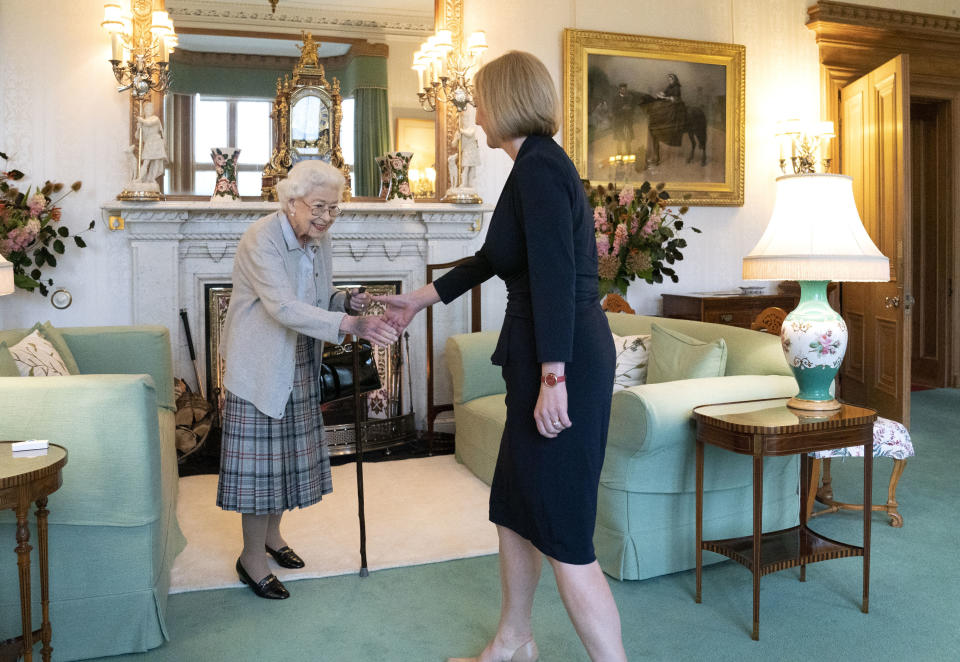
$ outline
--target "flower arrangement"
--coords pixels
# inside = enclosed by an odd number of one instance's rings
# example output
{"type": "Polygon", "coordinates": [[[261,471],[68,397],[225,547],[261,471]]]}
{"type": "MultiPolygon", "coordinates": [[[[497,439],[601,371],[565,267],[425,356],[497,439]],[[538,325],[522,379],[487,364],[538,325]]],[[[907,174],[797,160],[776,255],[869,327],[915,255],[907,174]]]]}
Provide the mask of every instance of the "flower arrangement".
{"type": "MultiPolygon", "coordinates": [[[[681,250],[687,246],[687,241],[676,234],[684,228],[682,217],[689,209],[684,205],[675,211],[665,206],[669,196],[662,183],[654,187],[645,181],[640,188],[625,187],[617,191],[612,183],[608,186],[586,187],[590,203],[594,210],[600,291],[601,297],[616,289],[624,296],[631,281],[641,278],[650,283],[661,283],[666,275],[674,282],[678,282],[678,277],[672,265],[683,258],[681,250]]],[[[700,233],[700,229],[690,226],[693,232],[700,233]]]]}
{"type": "MultiPolygon", "coordinates": [[[[46,181],[43,186],[32,192],[29,186],[26,191],[21,191],[12,183],[25,178],[24,173],[15,169],[5,171],[0,170],[0,254],[13,264],[15,286],[28,291],[38,290],[43,297],[48,295],[48,286],[53,285],[53,280],[48,278],[44,281],[43,269],[57,267],[57,255],[64,254],[66,247],[65,240],[71,236],[70,230],[59,223],[61,219],[61,209],[57,204],[69,194],[80,190],[82,182],[76,181],[65,192],[63,183],[46,181]],[[51,196],[63,192],[55,201],[51,196]]],[[[91,221],[87,229],[72,236],[77,248],[86,248],[86,243],[80,235],[94,227],[96,221],[91,221]]],[[[7,155],[0,151],[0,158],[7,162],[7,155]]]]}

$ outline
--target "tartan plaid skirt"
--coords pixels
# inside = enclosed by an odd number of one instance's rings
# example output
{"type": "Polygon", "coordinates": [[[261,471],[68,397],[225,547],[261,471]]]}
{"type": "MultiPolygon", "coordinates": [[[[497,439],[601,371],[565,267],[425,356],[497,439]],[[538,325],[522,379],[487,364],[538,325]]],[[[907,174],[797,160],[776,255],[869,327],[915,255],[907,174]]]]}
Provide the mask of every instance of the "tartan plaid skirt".
{"type": "Polygon", "coordinates": [[[222,446],[217,498],[217,505],[222,509],[251,514],[278,514],[286,510],[305,507],[320,501],[323,495],[332,492],[332,484],[329,453],[324,439],[312,339],[303,335],[298,335],[293,388],[282,418],[274,419],[261,412],[252,404],[227,391],[222,422],[222,446]]]}

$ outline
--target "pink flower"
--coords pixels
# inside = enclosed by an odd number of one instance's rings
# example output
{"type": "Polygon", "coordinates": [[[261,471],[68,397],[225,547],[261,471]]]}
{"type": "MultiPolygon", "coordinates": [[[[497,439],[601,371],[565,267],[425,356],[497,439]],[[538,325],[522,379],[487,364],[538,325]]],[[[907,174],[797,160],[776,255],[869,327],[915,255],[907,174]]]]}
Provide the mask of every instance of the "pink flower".
{"type": "Polygon", "coordinates": [[[638,219],[634,218],[630,220],[629,228],[629,232],[631,235],[635,235],[639,228],[639,224],[638,219]]]}
{"type": "Polygon", "coordinates": [[[41,194],[35,194],[29,199],[28,206],[31,216],[35,217],[39,215],[47,204],[46,198],[41,194]]]}
{"type": "Polygon", "coordinates": [[[598,206],[594,208],[594,213],[593,217],[595,222],[595,229],[602,231],[602,226],[605,225],[607,217],[606,208],[602,206],[598,206]]]}
{"type": "Polygon", "coordinates": [[[609,239],[608,235],[604,234],[598,234],[596,237],[596,243],[598,256],[602,257],[608,254],[610,249],[609,239]]]}
{"type": "Polygon", "coordinates": [[[645,237],[649,236],[659,228],[662,222],[662,218],[657,214],[655,214],[650,216],[648,220],[643,227],[640,234],[645,237]]]}
{"type": "Polygon", "coordinates": [[[390,160],[391,167],[395,170],[400,171],[403,167],[403,161],[399,157],[395,157],[390,160]]]}
{"type": "Polygon", "coordinates": [[[229,182],[225,179],[218,179],[216,186],[216,192],[220,193],[225,192],[229,189],[229,182]]]}
{"type": "Polygon", "coordinates": [[[6,248],[7,252],[23,250],[32,243],[36,236],[36,234],[32,232],[26,227],[15,227],[8,232],[6,243],[6,248]]]}
{"type": "Polygon", "coordinates": [[[226,163],[226,159],[223,154],[217,153],[214,158],[214,162],[218,168],[218,172],[220,167],[221,167],[226,163]]]}
{"type": "Polygon", "coordinates": [[[619,205],[623,206],[627,206],[633,201],[635,196],[635,190],[631,187],[625,187],[620,191],[619,198],[619,205]]]}
{"type": "Polygon", "coordinates": [[[399,185],[399,191],[402,196],[410,196],[411,193],[409,183],[405,181],[399,185]]]}
{"type": "Polygon", "coordinates": [[[612,254],[618,254],[623,246],[627,241],[628,238],[627,233],[627,228],[625,224],[618,224],[615,231],[612,254]]]}

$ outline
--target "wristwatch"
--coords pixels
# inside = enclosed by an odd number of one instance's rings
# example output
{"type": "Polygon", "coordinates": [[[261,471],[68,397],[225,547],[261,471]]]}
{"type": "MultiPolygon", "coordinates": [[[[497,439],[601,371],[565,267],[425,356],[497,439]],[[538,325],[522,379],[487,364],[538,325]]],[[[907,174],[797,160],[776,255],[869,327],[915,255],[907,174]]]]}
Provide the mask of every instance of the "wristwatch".
{"type": "Polygon", "coordinates": [[[551,372],[546,374],[541,377],[541,383],[551,388],[555,386],[559,383],[567,381],[565,375],[559,375],[559,376],[551,372]]]}

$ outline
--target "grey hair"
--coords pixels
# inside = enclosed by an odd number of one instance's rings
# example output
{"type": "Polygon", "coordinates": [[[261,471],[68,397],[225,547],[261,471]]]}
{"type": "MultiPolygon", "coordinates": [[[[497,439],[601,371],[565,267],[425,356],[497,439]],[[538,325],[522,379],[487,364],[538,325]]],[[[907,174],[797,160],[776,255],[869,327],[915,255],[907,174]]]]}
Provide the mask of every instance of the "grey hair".
{"type": "Polygon", "coordinates": [[[306,196],[316,189],[321,188],[333,188],[341,192],[338,197],[342,197],[342,190],[345,184],[345,177],[337,168],[321,160],[303,160],[294,165],[289,171],[287,177],[279,182],[276,187],[279,201],[282,208],[286,207],[287,203],[306,196]]]}

